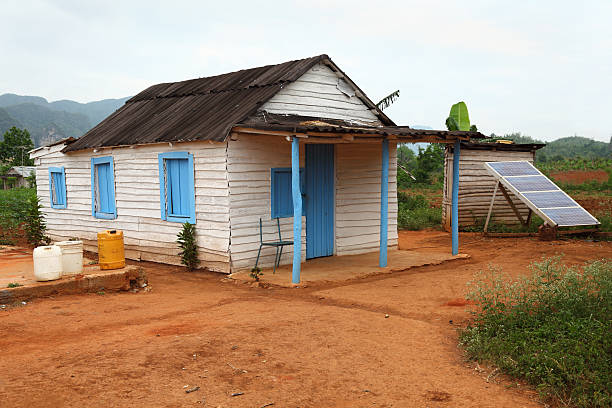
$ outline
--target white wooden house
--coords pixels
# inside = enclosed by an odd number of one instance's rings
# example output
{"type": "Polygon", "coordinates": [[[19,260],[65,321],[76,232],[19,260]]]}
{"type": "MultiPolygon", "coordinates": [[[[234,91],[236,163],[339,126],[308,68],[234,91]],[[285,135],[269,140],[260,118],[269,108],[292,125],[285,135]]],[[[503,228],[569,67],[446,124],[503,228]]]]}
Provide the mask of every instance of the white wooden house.
{"type": "MultiPolygon", "coordinates": [[[[30,153],[37,166],[38,193],[43,203],[50,237],[56,240],[77,237],[84,240],[86,249],[96,251],[96,232],[106,229],[123,229],[127,258],[179,264],[176,236],[185,220],[195,224],[202,267],[225,273],[253,266],[259,249],[259,218],[263,220],[265,240],[278,238],[274,218],[279,217],[282,237],[301,249],[294,254],[292,245],[285,249],[280,263],[292,263],[298,274],[301,260],[323,256],[353,254],[381,250],[381,264],[387,248],[397,246],[396,143],[418,141],[450,143],[482,136],[478,133],[419,130],[395,125],[327,55],[204,78],[154,85],[127,101],[125,105],[79,139],[37,149],[30,153]],[[49,180],[57,180],[50,190],[49,180]]],[[[275,251],[263,249],[260,265],[269,266],[274,263],[275,251]]]]}

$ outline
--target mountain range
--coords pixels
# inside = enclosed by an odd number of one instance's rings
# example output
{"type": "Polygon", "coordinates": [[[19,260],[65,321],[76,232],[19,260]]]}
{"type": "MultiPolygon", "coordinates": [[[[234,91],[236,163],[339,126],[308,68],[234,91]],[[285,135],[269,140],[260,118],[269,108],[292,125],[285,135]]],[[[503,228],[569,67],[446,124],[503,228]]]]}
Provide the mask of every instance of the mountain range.
{"type": "Polygon", "coordinates": [[[70,100],[62,100],[49,102],[44,98],[36,96],[25,96],[7,93],[0,96],[0,139],[5,132],[13,126],[20,128],[24,128],[28,130],[36,147],[50,143],[68,137],[79,137],[123,105],[129,97],[114,99],[107,99],[86,103],[81,103],[70,100]]]}

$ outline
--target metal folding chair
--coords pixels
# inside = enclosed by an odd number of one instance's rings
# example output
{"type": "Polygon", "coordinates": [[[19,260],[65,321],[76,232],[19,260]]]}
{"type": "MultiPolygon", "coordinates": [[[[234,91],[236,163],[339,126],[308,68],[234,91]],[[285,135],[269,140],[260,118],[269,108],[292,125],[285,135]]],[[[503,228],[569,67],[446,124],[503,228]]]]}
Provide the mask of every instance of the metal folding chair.
{"type": "Polygon", "coordinates": [[[264,246],[275,247],[276,251],[273,272],[274,273],[279,264],[282,255],[283,247],[289,245],[293,245],[293,241],[283,241],[281,235],[279,218],[276,218],[277,224],[278,237],[278,241],[268,241],[264,242],[263,238],[262,219],[260,217],[259,221],[259,225],[260,245],[254,269],[258,268],[257,267],[261,252],[261,251],[264,246]]]}

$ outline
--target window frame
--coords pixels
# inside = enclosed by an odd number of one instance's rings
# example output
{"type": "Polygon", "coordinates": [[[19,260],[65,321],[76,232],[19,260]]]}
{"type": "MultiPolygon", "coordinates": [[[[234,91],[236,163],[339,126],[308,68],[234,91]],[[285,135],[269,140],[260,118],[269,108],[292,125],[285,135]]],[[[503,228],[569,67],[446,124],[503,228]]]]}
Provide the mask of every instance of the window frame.
{"type": "MultiPolygon", "coordinates": [[[[270,214],[272,219],[277,218],[290,218],[294,216],[293,211],[293,205],[291,208],[290,213],[285,214],[279,213],[280,209],[275,207],[278,207],[274,200],[275,192],[275,187],[274,178],[277,173],[283,173],[292,172],[292,167],[280,167],[276,168],[270,168],[270,214]]],[[[302,166],[300,169],[300,190],[302,197],[302,216],[306,216],[305,199],[304,201],[305,193],[305,170],[302,166]]],[[[293,201],[292,190],[291,192],[292,186],[290,185],[289,193],[292,201],[293,201]]]]}
{"type": "MultiPolygon", "coordinates": [[[[67,193],[66,182],[65,171],[64,167],[49,167],[48,169],[49,181],[50,207],[56,209],[67,209],[67,193]],[[53,173],[60,173],[63,184],[62,189],[60,192],[62,195],[63,203],[59,204],[55,204],[53,198],[54,194],[53,187],[54,185],[52,180],[53,178],[53,173]]],[[[56,197],[58,192],[56,188],[56,197]]]]}
{"type": "Polygon", "coordinates": [[[161,219],[169,222],[182,223],[188,222],[193,225],[197,223],[195,208],[195,178],[193,154],[186,152],[167,152],[158,154],[159,177],[160,187],[160,207],[161,219]],[[187,184],[189,203],[189,216],[179,216],[168,214],[167,189],[164,161],[168,159],[187,159],[188,163],[188,173],[192,176],[187,178],[187,184]]]}
{"type": "Polygon", "coordinates": [[[116,199],[115,192],[114,167],[114,161],[112,156],[106,156],[102,157],[97,157],[91,158],[91,192],[92,214],[95,218],[104,219],[116,219],[117,217],[116,199]],[[101,212],[96,210],[95,197],[96,182],[95,181],[95,165],[106,164],[107,162],[110,166],[110,175],[111,181],[109,190],[112,198],[111,203],[112,203],[111,212],[101,212]]]}

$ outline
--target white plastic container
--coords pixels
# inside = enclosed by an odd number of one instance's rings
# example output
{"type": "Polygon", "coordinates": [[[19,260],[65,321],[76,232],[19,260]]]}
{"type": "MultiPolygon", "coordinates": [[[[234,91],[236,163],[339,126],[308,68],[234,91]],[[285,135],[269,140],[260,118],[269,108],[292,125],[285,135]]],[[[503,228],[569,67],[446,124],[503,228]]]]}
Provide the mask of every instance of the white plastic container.
{"type": "Polygon", "coordinates": [[[54,244],[61,248],[62,260],[62,275],[72,275],[81,274],[83,271],[83,245],[82,241],[61,241],[54,244]]]}
{"type": "Polygon", "coordinates": [[[34,275],[37,281],[47,281],[59,279],[62,273],[62,259],[60,247],[53,245],[51,246],[43,246],[35,248],[33,252],[34,275]]]}

